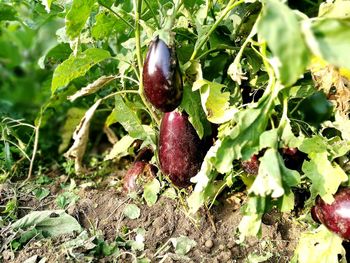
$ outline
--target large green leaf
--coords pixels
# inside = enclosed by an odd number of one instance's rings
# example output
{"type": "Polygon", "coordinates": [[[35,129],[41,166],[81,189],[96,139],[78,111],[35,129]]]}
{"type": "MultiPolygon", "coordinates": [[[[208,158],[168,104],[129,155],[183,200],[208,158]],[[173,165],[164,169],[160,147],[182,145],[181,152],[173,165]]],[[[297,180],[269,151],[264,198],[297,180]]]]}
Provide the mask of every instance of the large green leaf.
{"type": "Polygon", "coordinates": [[[278,72],[279,78],[284,85],[289,86],[295,83],[304,72],[309,60],[309,52],[303,38],[298,20],[294,12],[279,0],[266,0],[266,3],[263,7],[261,19],[258,26],[258,33],[266,40],[268,45],[276,59],[274,60],[275,68],[278,68],[278,72]]]}
{"type": "Polygon", "coordinates": [[[213,82],[208,81],[203,79],[198,79],[193,85],[193,90],[200,90],[201,100],[203,109],[207,115],[207,119],[211,122],[219,124],[226,122],[232,119],[234,114],[237,112],[237,109],[229,105],[230,93],[228,92],[222,92],[222,90],[225,86],[219,83],[213,82]]]}
{"type": "Polygon", "coordinates": [[[17,20],[16,15],[17,17],[17,11],[13,8],[15,7],[6,4],[0,3],[0,21],[5,21],[3,20],[12,21],[17,20]]]}
{"type": "Polygon", "coordinates": [[[314,231],[308,231],[301,234],[294,256],[291,262],[294,263],[339,263],[339,254],[345,259],[345,251],[342,245],[343,239],[328,230],[325,226],[321,225],[319,228],[314,231]]]}
{"type": "Polygon", "coordinates": [[[115,98],[115,107],[111,114],[109,116],[106,121],[106,125],[109,126],[114,123],[119,122],[129,134],[131,137],[140,139],[144,140],[148,135],[144,128],[145,127],[141,124],[141,120],[137,117],[136,113],[129,108],[125,103],[121,96],[117,95],[115,98]]]}
{"type": "Polygon", "coordinates": [[[224,134],[218,136],[223,136],[221,144],[217,151],[217,154],[215,162],[215,166],[220,173],[228,173],[232,168],[232,161],[241,158],[245,160],[249,159],[251,156],[259,150],[259,142],[260,136],[265,130],[267,126],[270,115],[272,112],[271,101],[274,98],[270,98],[266,101],[260,103],[258,107],[245,109],[237,113],[234,118],[235,122],[234,126],[222,132],[224,134]]]}
{"type": "Polygon", "coordinates": [[[296,171],[291,170],[285,167],[284,163],[282,158],[276,149],[270,149],[272,148],[266,150],[263,157],[260,158],[259,173],[254,182],[249,191],[257,195],[264,196],[271,195],[271,197],[276,198],[282,196],[285,192],[284,187],[284,183],[289,186],[294,186],[298,184],[300,180],[299,175],[296,171]]]}
{"type": "Polygon", "coordinates": [[[208,121],[207,120],[206,115],[201,106],[201,101],[200,96],[198,91],[191,91],[191,88],[187,87],[184,88],[183,96],[181,104],[181,106],[189,115],[189,120],[197,132],[198,136],[201,138],[206,135],[210,132],[210,125],[208,121]]]}
{"type": "Polygon", "coordinates": [[[110,57],[110,53],[106,50],[95,48],[90,48],[81,53],[79,53],[75,56],[71,56],[57,67],[54,72],[52,81],[51,90],[52,94],[59,88],[67,85],[72,80],[76,78],[84,75],[91,67],[100,62],[110,57]]]}
{"type": "Polygon", "coordinates": [[[113,15],[108,12],[100,12],[96,17],[96,21],[92,28],[92,32],[91,33],[94,38],[98,39],[102,39],[110,37],[113,32],[119,32],[125,29],[125,24],[120,18],[119,20],[113,15]]]}
{"type": "Polygon", "coordinates": [[[75,218],[69,215],[63,210],[47,210],[43,211],[34,211],[30,213],[22,218],[18,220],[13,224],[11,225],[12,229],[18,230],[19,229],[26,230],[31,227],[35,227],[36,229],[44,232],[48,236],[54,237],[62,234],[73,233],[73,231],[81,232],[82,228],[81,227],[75,218]]]}
{"type": "Polygon", "coordinates": [[[90,15],[92,9],[96,1],[97,0],[73,0],[73,3],[71,7],[66,16],[66,31],[67,35],[71,38],[74,38],[78,36],[85,25],[86,22],[90,15]]]}
{"type": "Polygon", "coordinates": [[[309,33],[306,38],[311,49],[318,55],[330,63],[340,67],[344,67],[350,70],[350,41],[349,43],[350,35],[350,20],[332,19],[325,19],[323,20],[317,21],[313,24],[311,28],[313,36],[312,37],[309,33]]]}
{"type": "Polygon", "coordinates": [[[334,200],[333,196],[336,192],[341,183],[347,181],[348,177],[338,164],[330,162],[327,157],[327,152],[321,153],[313,153],[309,154],[311,161],[304,161],[302,169],[305,174],[312,182],[311,188],[310,188],[312,196],[315,197],[319,195],[325,202],[330,203],[334,200]]]}

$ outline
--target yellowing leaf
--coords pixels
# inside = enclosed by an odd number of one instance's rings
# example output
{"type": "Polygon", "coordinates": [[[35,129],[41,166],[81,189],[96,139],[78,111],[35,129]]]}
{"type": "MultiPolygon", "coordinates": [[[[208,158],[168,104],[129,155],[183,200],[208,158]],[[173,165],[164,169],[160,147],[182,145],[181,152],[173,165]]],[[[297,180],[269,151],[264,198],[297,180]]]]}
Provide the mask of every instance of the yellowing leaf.
{"type": "Polygon", "coordinates": [[[106,85],[110,83],[112,80],[116,79],[116,76],[110,75],[112,76],[103,76],[99,78],[92,83],[78,91],[74,94],[68,97],[68,101],[69,100],[72,102],[76,100],[77,98],[95,93],[96,92],[106,85]]]}
{"type": "Polygon", "coordinates": [[[84,156],[88,140],[89,134],[90,123],[93,116],[97,108],[100,104],[102,99],[98,99],[95,103],[85,114],[80,123],[76,128],[73,135],[74,142],[70,149],[63,155],[67,158],[72,159],[75,161],[75,169],[77,173],[82,173],[84,170],[82,163],[83,157],[84,156]]]}
{"type": "Polygon", "coordinates": [[[128,135],[123,136],[118,142],[114,144],[112,149],[109,154],[105,157],[105,161],[106,160],[118,159],[129,154],[128,151],[129,148],[136,139],[128,135]]]}
{"type": "Polygon", "coordinates": [[[321,225],[319,228],[314,231],[309,231],[301,234],[298,245],[296,249],[295,254],[292,260],[293,263],[338,263],[338,255],[342,255],[345,259],[345,251],[342,245],[343,239],[328,230],[325,226],[321,225]]]}
{"type": "Polygon", "coordinates": [[[66,120],[64,124],[60,130],[60,133],[62,141],[60,145],[59,146],[59,152],[62,153],[69,145],[74,131],[76,127],[79,123],[84,115],[86,111],[85,109],[77,108],[73,107],[68,110],[66,120]]]}
{"type": "Polygon", "coordinates": [[[213,82],[208,81],[203,79],[198,79],[200,80],[195,81],[192,88],[194,91],[199,89],[200,90],[202,106],[206,114],[208,119],[210,122],[220,124],[228,121],[232,119],[234,114],[238,111],[235,107],[230,106],[229,102],[230,94],[229,92],[223,92],[221,91],[225,86],[221,84],[213,82]]]}

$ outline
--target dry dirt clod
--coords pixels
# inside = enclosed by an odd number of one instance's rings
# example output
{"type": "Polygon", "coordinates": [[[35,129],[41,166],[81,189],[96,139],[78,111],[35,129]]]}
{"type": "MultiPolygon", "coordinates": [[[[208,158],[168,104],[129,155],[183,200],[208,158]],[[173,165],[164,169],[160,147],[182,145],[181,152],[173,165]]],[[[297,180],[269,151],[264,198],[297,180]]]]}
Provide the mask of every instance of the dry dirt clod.
{"type": "Polygon", "coordinates": [[[207,239],[209,240],[206,240],[205,244],[204,244],[206,248],[210,248],[209,249],[213,247],[214,244],[212,240],[211,239],[207,239]]]}

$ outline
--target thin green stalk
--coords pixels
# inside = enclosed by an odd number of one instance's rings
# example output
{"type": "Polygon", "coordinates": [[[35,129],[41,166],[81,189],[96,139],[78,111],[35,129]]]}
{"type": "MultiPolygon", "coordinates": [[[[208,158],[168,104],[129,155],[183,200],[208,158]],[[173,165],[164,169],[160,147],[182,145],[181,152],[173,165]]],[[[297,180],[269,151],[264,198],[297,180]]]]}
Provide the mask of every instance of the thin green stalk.
{"type": "Polygon", "coordinates": [[[135,29],[133,25],[121,16],[111,8],[107,6],[100,2],[99,3],[99,4],[108,10],[112,13],[117,17],[120,19],[131,28],[134,30],[135,29]]]}
{"type": "Polygon", "coordinates": [[[139,72],[139,90],[138,92],[142,100],[152,117],[155,122],[159,125],[160,125],[160,119],[152,108],[152,107],[145,97],[144,92],[142,71],[143,67],[143,65],[141,47],[140,25],[139,20],[140,22],[140,16],[142,8],[142,0],[134,0],[135,12],[135,31],[136,49],[137,57],[139,72]]]}
{"type": "Polygon", "coordinates": [[[162,28],[161,27],[155,13],[154,12],[154,11],[150,5],[148,0],[144,0],[147,6],[151,12],[152,14],[152,16],[155,22],[158,29],[162,28]]]}
{"type": "Polygon", "coordinates": [[[243,1],[245,0],[240,0],[236,2],[234,1],[236,0],[231,0],[221,15],[216,21],[210,29],[206,35],[198,45],[196,48],[193,52],[191,57],[190,60],[194,60],[196,58],[197,54],[199,51],[208,40],[210,36],[215,30],[222,21],[230,11],[239,5],[245,2],[243,1]]]}

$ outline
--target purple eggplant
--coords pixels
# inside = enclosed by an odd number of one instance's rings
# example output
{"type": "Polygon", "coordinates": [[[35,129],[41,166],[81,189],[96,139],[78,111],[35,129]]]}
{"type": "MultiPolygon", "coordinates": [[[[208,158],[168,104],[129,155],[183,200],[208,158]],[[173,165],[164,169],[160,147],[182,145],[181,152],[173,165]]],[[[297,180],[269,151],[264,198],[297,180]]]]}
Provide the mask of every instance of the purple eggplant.
{"type": "Polygon", "coordinates": [[[138,191],[144,183],[150,181],[155,177],[156,177],[157,169],[155,166],[144,161],[135,161],[128,170],[125,175],[123,179],[123,189],[127,192],[138,191]]]}
{"type": "Polygon", "coordinates": [[[176,111],[165,113],[161,122],[159,140],[159,158],[161,171],[167,176],[169,177],[173,184],[179,187],[188,187],[191,183],[190,178],[196,175],[200,169],[201,164],[204,156],[203,154],[201,141],[198,136],[195,130],[189,121],[187,114],[176,111]]]}
{"type": "Polygon", "coordinates": [[[345,239],[350,241],[350,188],[341,188],[334,196],[334,201],[330,204],[325,203],[318,195],[316,202],[313,213],[314,213],[313,217],[315,217],[315,221],[319,220],[323,224],[330,230],[345,239]]]}
{"type": "Polygon", "coordinates": [[[183,91],[182,79],[177,58],[176,53],[174,48],[169,48],[164,41],[156,37],[150,44],[143,68],[143,83],[145,96],[154,107],[164,112],[170,112],[177,108],[181,102],[183,91]]]}

